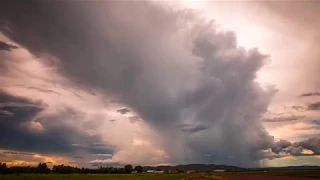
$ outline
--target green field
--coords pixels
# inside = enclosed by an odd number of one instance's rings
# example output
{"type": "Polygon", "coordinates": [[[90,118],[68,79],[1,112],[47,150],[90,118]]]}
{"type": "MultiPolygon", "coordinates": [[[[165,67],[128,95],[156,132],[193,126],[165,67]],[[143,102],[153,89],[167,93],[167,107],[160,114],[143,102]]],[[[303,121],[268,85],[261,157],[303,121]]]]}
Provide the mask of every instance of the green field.
{"type": "MultiPolygon", "coordinates": [[[[18,175],[14,174],[9,174],[11,175],[0,175],[0,180],[182,180],[190,178],[191,176],[194,177],[200,176],[201,175],[175,174],[118,174],[71,174],[67,175],[61,174],[22,174],[18,175]]],[[[220,180],[220,178],[212,178],[210,179],[215,179],[220,180]]]]}
{"type": "Polygon", "coordinates": [[[232,174],[255,175],[266,175],[271,176],[275,175],[280,176],[290,176],[307,177],[320,178],[320,170],[279,170],[277,171],[252,171],[234,172],[214,173],[218,176],[213,176],[208,174],[204,175],[196,174],[189,175],[191,174],[22,174],[18,175],[16,174],[0,175],[0,180],[186,180],[192,177],[201,177],[206,176],[207,179],[214,180],[223,180],[219,176],[222,175],[232,174]]]}
{"type": "Polygon", "coordinates": [[[62,174],[22,174],[18,175],[0,175],[0,179],[3,180],[152,180],[165,180],[163,179],[170,180],[179,180],[186,177],[186,175],[182,174],[155,175],[149,174],[138,175],[130,174],[126,175],[126,174],[77,174],[70,174],[66,175],[62,174]]]}

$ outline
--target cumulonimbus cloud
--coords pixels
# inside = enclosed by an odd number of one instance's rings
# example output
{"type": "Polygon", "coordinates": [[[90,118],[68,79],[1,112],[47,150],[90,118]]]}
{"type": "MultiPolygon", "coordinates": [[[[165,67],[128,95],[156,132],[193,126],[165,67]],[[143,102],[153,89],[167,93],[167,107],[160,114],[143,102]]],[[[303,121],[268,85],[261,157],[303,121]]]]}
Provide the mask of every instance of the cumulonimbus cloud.
{"type": "MultiPolygon", "coordinates": [[[[248,50],[237,46],[236,35],[232,32],[219,32],[214,21],[209,21],[192,12],[185,10],[177,11],[150,3],[95,2],[39,2],[13,6],[8,2],[0,10],[0,20],[4,22],[0,29],[6,36],[25,47],[36,56],[43,57],[53,56],[57,61],[43,63],[51,63],[58,69],[58,73],[71,81],[78,87],[96,90],[108,94],[129,108],[125,111],[118,111],[122,114],[126,114],[129,110],[135,113],[148,124],[157,135],[157,142],[163,150],[155,150],[151,155],[159,155],[172,163],[221,163],[245,166],[255,166],[260,158],[256,155],[263,149],[273,148],[275,153],[280,152],[275,146],[286,148],[287,144],[283,143],[274,144],[274,138],[267,133],[260,122],[261,116],[266,110],[275,91],[273,87],[264,88],[255,81],[257,73],[269,57],[254,49],[248,50]],[[42,11],[34,11],[35,7],[42,9],[42,11]]],[[[126,149],[117,149],[118,153],[112,158],[107,160],[91,161],[109,163],[122,161],[134,154],[126,153],[126,149]]],[[[148,142],[136,141],[137,147],[130,153],[139,152],[139,147],[148,147],[149,152],[155,149],[148,142]]],[[[140,155],[133,160],[141,163],[147,156],[140,155]]]]}
{"type": "MultiPolygon", "coordinates": [[[[52,3],[52,9],[48,10],[46,15],[33,11],[33,4],[18,6],[28,13],[28,18],[24,15],[4,11],[1,16],[5,22],[9,21],[8,15],[13,15],[12,22],[4,23],[7,28],[2,27],[2,32],[10,38],[26,47],[33,53],[39,56],[51,55],[60,60],[61,72],[78,83],[93,88],[103,89],[133,110],[153,128],[161,136],[159,140],[172,162],[204,162],[231,163],[239,165],[252,165],[255,160],[253,154],[270,143],[271,138],[263,129],[259,121],[261,113],[264,113],[274,91],[272,89],[264,90],[255,80],[256,74],[268,56],[262,54],[256,49],[246,50],[237,46],[235,34],[231,32],[218,32],[213,21],[206,21],[187,11],[178,12],[156,6],[150,3],[132,3],[132,7],[119,3],[104,3],[100,2],[86,3],[77,3],[73,10],[79,13],[67,13],[71,4],[67,3],[62,7],[60,3],[52,3]],[[184,132],[177,131],[177,124],[198,124],[205,124],[207,129],[202,128],[201,134],[195,135],[184,132]],[[202,157],[203,154],[215,152],[211,158],[202,157]],[[22,29],[23,25],[31,23],[29,30],[22,29]],[[64,13],[64,18],[58,17],[64,13]],[[133,19],[129,14],[135,14],[133,19]]],[[[44,8],[41,3],[34,5],[44,8]]]]}

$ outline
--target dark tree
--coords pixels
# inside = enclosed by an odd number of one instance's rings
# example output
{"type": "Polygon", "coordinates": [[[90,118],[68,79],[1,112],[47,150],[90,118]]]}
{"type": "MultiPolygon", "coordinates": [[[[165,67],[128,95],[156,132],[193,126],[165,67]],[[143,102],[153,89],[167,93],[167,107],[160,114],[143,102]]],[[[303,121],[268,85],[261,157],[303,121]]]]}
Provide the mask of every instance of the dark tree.
{"type": "Polygon", "coordinates": [[[130,164],[124,166],[125,173],[131,173],[133,169],[133,166],[130,164]]]}
{"type": "Polygon", "coordinates": [[[66,167],[63,163],[62,165],[57,165],[53,166],[52,171],[52,172],[57,173],[64,174],[79,173],[86,173],[85,169],[83,168],[81,169],[77,167],[67,166],[66,167]]]}
{"type": "Polygon", "coordinates": [[[143,167],[141,166],[135,166],[134,170],[138,172],[136,173],[142,173],[143,171],[143,167]]]}
{"type": "Polygon", "coordinates": [[[8,173],[7,172],[7,167],[6,163],[4,163],[0,162],[0,174],[8,173]]]}
{"type": "Polygon", "coordinates": [[[43,173],[49,173],[50,169],[48,168],[46,163],[39,163],[39,165],[37,167],[37,172],[42,174],[43,173]]]}

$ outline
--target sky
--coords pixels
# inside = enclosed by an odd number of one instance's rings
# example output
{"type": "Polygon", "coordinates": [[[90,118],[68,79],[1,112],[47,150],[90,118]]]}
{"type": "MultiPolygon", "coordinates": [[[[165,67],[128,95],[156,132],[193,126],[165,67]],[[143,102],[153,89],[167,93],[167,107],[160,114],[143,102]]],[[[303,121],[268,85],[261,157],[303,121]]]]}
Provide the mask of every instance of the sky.
{"type": "Polygon", "coordinates": [[[43,161],[50,165],[63,164],[82,167],[119,166],[129,163],[136,165],[169,165],[197,163],[233,165],[243,167],[257,167],[303,165],[317,165],[320,161],[320,81],[318,75],[320,64],[320,54],[318,50],[320,39],[320,20],[313,18],[320,16],[319,1],[285,1],[281,2],[267,1],[122,1],[35,1],[5,1],[0,9],[0,161],[12,166],[21,165],[34,165],[43,161]]]}

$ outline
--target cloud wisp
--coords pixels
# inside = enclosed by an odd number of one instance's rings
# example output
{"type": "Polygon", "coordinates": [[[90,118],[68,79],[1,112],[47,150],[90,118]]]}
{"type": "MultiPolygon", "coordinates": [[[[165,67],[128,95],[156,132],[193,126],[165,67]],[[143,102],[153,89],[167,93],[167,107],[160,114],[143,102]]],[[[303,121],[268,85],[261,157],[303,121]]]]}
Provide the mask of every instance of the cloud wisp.
{"type": "Polygon", "coordinates": [[[285,116],[269,118],[262,120],[265,122],[270,122],[268,123],[276,122],[274,123],[279,122],[288,122],[302,120],[306,118],[306,116],[301,116],[293,115],[291,116],[285,116]]]}
{"type": "Polygon", "coordinates": [[[313,102],[315,103],[310,103],[307,108],[309,110],[320,110],[320,102],[313,102]]]}
{"type": "Polygon", "coordinates": [[[14,49],[17,49],[19,47],[11,44],[5,43],[7,42],[0,41],[0,52],[2,50],[6,51],[10,51],[14,49]]]}
{"type": "Polygon", "coordinates": [[[316,96],[320,96],[320,92],[312,92],[308,93],[305,93],[300,95],[300,97],[305,97],[316,96]]]}

